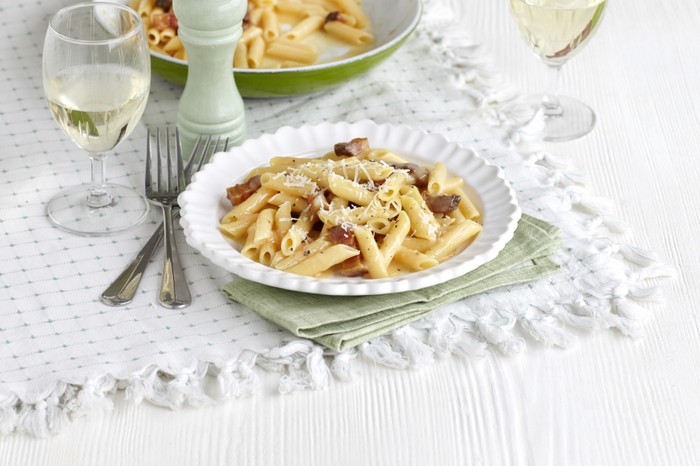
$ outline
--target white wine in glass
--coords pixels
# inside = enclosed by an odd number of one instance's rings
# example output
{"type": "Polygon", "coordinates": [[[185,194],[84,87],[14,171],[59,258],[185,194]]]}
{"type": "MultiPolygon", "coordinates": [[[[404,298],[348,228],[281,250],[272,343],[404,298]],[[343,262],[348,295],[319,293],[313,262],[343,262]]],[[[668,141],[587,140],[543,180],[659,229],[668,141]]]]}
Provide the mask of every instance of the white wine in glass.
{"type": "Polygon", "coordinates": [[[148,203],[144,196],[132,188],[106,182],[104,160],[111,151],[132,132],[142,115],[146,105],[150,86],[150,60],[145,34],[139,17],[133,10],[118,4],[91,2],[67,7],[59,11],[50,21],[44,44],[43,63],[44,90],[51,112],[65,133],[77,145],[88,153],[91,161],[91,183],[70,188],[61,192],[48,203],[47,212],[52,222],[61,228],[81,235],[98,236],[118,233],[142,221],[148,212],[148,203]]]}
{"type": "Polygon", "coordinates": [[[569,97],[557,95],[559,72],[563,64],[578,52],[591,38],[602,20],[607,0],[510,0],[511,12],[525,41],[547,66],[548,72],[547,92],[542,96],[531,96],[528,100],[533,106],[542,110],[545,120],[542,138],[549,141],[562,141],[574,139],[586,134],[593,129],[596,119],[594,111],[582,102],[569,97]]]}

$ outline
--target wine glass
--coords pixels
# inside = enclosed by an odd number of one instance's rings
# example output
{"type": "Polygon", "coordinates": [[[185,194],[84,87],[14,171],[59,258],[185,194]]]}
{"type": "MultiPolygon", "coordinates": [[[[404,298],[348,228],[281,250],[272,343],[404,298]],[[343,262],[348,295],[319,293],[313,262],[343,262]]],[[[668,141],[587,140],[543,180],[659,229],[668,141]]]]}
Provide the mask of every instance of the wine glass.
{"type": "Polygon", "coordinates": [[[607,0],[510,0],[511,12],[525,41],[547,66],[546,94],[527,98],[526,102],[543,113],[545,126],[542,130],[542,139],[548,141],[563,141],[578,138],[590,132],[595,125],[596,117],[592,109],[585,104],[570,97],[557,95],[558,81],[561,67],[591,39],[603,16],[607,0]]]}
{"type": "Polygon", "coordinates": [[[144,111],[150,87],[150,60],[146,36],[138,14],[128,7],[112,3],[86,2],[61,9],[51,18],[45,38],[43,53],[43,86],[51,112],[67,136],[88,153],[91,163],[91,183],[69,188],[61,192],[50,201],[47,207],[48,216],[55,225],[70,232],[87,236],[99,236],[116,234],[145,220],[149,204],[143,195],[129,187],[107,183],[104,161],[108,153],[131,133],[144,111]]]}

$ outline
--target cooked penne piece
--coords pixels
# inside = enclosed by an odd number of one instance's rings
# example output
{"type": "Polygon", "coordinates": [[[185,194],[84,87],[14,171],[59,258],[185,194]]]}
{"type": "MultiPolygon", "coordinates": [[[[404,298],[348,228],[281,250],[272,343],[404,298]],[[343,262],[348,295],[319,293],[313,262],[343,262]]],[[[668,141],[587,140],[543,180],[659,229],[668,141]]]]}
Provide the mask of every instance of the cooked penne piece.
{"type": "Polygon", "coordinates": [[[313,276],[323,272],[351,257],[359,255],[361,251],[343,244],[338,244],[311,255],[291,268],[287,269],[288,272],[304,275],[313,276]]]}
{"type": "Polygon", "coordinates": [[[234,59],[233,64],[234,68],[244,69],[248,67],[248,54],[247,52],[248,48],[245,42],[239,41],[235,49],[234,55],[234,59]]]}
{"type": "Polygon", "coordinates": [[[366,206],[371,202],[374,197],[374,193],[352,181],[334,173],[328,174],[328,185],[331,192],[337,196],[347,199],[356,204],[366,206]]]}
{"type": "Polygon", "coordinates": [[[233,216],[239,216],[244,214],[255,213],[259,212],[267,203],[270,198],[276,193],[273,190],[262,187],[242,203],[234,207],[230,213],[233,216]]]}
{"type": "Polygon", "coordinates": [[[268,208],[261,211],[258,215],[256,221],[254,243],[260,245],[272,239],[274,235],[272,229],[275,216],[275,209],[268,208]]]}
{"type": "Polygon", "coordinates": [[[167,43],[174,37],[176,37],[176,33],[174,29],[172,28],[166,28],[160,31],[161,38],[160,39],[162,43],[167,43]]]}
{"type": "Polygon", "coordinates": [[[227,221],[228,214],[222,221],[219,227],[222,232],[233,239],[238,241],[247,231],[250,226],[255,223],[258,214],[245,214],[241,216],[234,217],[227,221]]]}
{"type": "Polygon", "coordinates": [[[251,69],[259,68],[262,62],[263,57],[265,50],[265,42],[261,36],[258,36],[251,40],[248,47],[247,54],[247,62],[248,68],[253,68],[251,69]]]}
{"type": "Polygon", "coordinates": [[[354,229],[355,237],[360,247],[360,251],[365,261],[371,278],[383,278],[388,277],[387,265],[383,256],[380,251],[373,234],[369,229],[360,227],[354,229]]]}
{"type": "Polygon", "coordinates": [[[288,201],[281,204],[275,213],[274,219],[275,223],[275,229],[279,236],[284,236],[294,223],[294,219],[292,216],[292,203],[288,201]]]}
{"type": "Polygon", "coordinates": [[[279,22],[277,14],[271,9],[266,9],[262,14],[260,19],[260,23],[262,27],[263,33],[263,37],[266,42],[271,42],[279,37],[279,22]]]}
{"type": "Polygon", "coordinates": [[[435,244],[435,241],[423,238],[411,237],[407,237],[404,241],[403,246],[408,248],[422,252],[426,251],[435,244]]]}
{"type": "Polygon", "coordinates": [[[292,225],[284,236],[281,241],[280,248],[281,252],[286,256],[292,255],[295,251],[299,249],[300,245],[306,241],[313,225],[313,215],[306,209],[299,217],[296,222],[292,225]]]}
{"type": "Polygon", "coordinates": [[[396,253],[402,246],[410,230],[410,221],[407,214],[402,211],[397,217],[396,221],[392,223],[390,228],[385,237],[380,248],[380,251],[384,259],[387,264],[391,263],[396,253]]]}
{"type": "Polygon", "coordinates": [[[381,217],[379,218],[371,218],[366,220],[365,224],[374,234],[378,234],[382,235],[388,233],[391,227],[391,222],[389,218],[381,217]]]}
{"type": "Polygon", "coordinates": [[[290,176],[286,173],[266,173],[261,175],[260,180],[263,187],[286,193],[303,198],[317,191],[318,187],[317,183],[304,176],[290,176]]]}
{"type": "Polygon", "coordinates": [[[298,41],[321,29],[324,23],[324,17],[314,15],[306,18],[295,26],[289,31],[285,33],[282,37],[291,41],[298,41]]]}
{"type": "Polygon", "coordinates": [[[394,258],[414,271],[421,271],[435,266],[439,263],[436,259],[418,251],[404,247],[400,247],[394,258]]]}
{"type": "Polygon", "coordinates": [[[428,177],[427,192],[434,195],[444,192],[447,173],[446,168],[441,162],[437,162],[431,171],[428,177]]]}
{"type": "Polygon", "coordinates": [[[241,250],[241,254],[257,262],[259,261],[259,245],[255,243],[254,239],[255,233],[255,229],[256,225],[254,222],[249,228],[247,232],[247,237],[245,242],[241,250]]]}
{"type": "Polygon", "coordinates": [[[407,214],[410,220],[412,231],[416,237],[434,240],[437,238],[438,226],[434,217],[427,208],[424,203],[419,202],[413,197],[409,195],[402,195],[400,199],[404,210],[407,214]]]}
{"type": "Polygon", "coordinates": [[[465,218],[472,220],[476,220],[480,217],[480,213],[467,194],[463,190],[458,188],[449,191],[450,194],[456,194],[460,196],[460,201],[458,205],[458,208],[465,218]]]}
{"type": "Polygon", "coordinates": [[[291,205],[291,209],[293,213],[299,214],[307,208],[308,204],[306,200],[301,198],[302,197],[295,196],[285,192],[279,192],[271,197],[268,201],[271,204],[275,205],[280,206],[285,203],[289,202],[291,205]]]}
{"type": "Polygon", "coordinates": [[[301,262],[309,256],[327,248],[333,244],[325,238],[321,237],[310,243],[306,244],[291,255],[289,256],[285,256],[281,253],[277,255],[273,261],[272,266],[280,270],[285,270],[301,262]]]}
{"type": "Polygon", "coordinates": [[[270,6],[275,5],[276,1],[277,0],[248,0],[251,2],[256,6],[261,7],[270,6]]]}
{"type": "Polygon", "coordinates": [[[262,36],[263,32],[262,28],[255,26],[250,26],[244,30],[239,39],[239,43],[247,44],[248,43],[257,37],[262,36]]]}
{"type": "Polygon", "coordinates": [[[440,261],[452,255],[458,247],[462,245],[467,241],[476,236],[482,229],[481,224],[468,220],[451,228],[442,236],[440,241],[426,251],[426,255],[433,257],[440,261]]]}
{"type": "Polygon", "coordinates": [[[394,172],[389,176],[381,186],[377,194],[377,198],[381,201],[387,203],[398,198],[400,195],[400,186],[406,182],[406,175],[401,172],[394,172]]]}
{"type": "Polygon", "coordinates": [[[446,192],[450,192],[463,187],[464,185],[464,180],[461,178],[457,177],[453,177],[453,178],[446,179],[443,186],[443,191],[446,192]]]}
{"type": "Polygon", "coordinates": [[[318,55],[314,49],[310,45],[300,43],[294,44],[289,41],[283,41],[278,39],[267,48],[266,52],[268,56],[274,57],[282,60],[286,60],[309,64],[313,63],[318,59],[318,55]]]}
{"type": "Polygon", "coordinates": [[[172,36],[168,41],[163,47],[163,50],[169,54],[172,55],[185,48],[184,47],[179,37],[180,36],[172,36]]]}
{"type": "Polygon", "coordinates": [[[161,40],[160,39],[160,30],[159,32],[156,28],[152,28],[147,31],[147,40],[150,46],[153,47],[160,45],[161,40]]]}
{"type": "Polygon", "coordinates": [[[289,14],[302,17],[315,16],[325,17],[329,12],[319,5],[307,4],[289,1],[279,1],[274,8],[279,13],[289,14]]]}
{"type": "Polygon", "coordinates": [[[336,3],[332,0],[302,0],[303,4],[312,5],[317,5],[323,8],[324,10],[329,11],[333,11],[338,8],[337,7],[336,3]]]}
{"type": "Polygon", "coordinates": [[[348,43],[356,45],[364,45],[372,43],[374,40],[373,36],[368,32],[351,26],[340,21],[328,21],[323,26],[324,31],[348,43]]]}
{"type": "Polygon", "coordinates": [[[279,251],[279,242],[275,236],[271,240],[259,246],[258,261],[263,265],[267,266],[271,266],[274,259],[279,251]]]}
{"type": "Polygon", "coordinates": [[[340,11],[356,18],[356,27],[363,27],[369,24],[369,19],[367,16],[355,0],[334,0],[338,6],[340,11]]]}
{"type": "Polygon", "coordinates": [[[260,6],[259,6],[248,13],[248,18],[251,24],[258,26],[260,25],[262,16],[265,10],[266,9],[260,6]]]}
{"type": "Polygon", "coordinates": [[[130,7],[136,11],[142,19],[145,18],[149,18],[152,11],[155,7],[155,0],[137,0],[130,3],[130,7]]]}

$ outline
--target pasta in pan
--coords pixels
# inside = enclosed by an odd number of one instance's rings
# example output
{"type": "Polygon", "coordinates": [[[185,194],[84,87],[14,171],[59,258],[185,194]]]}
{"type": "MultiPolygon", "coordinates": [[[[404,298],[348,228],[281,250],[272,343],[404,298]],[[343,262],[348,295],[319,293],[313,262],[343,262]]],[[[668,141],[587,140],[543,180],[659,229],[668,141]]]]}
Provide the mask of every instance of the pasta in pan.
{"type": "MultiPolygon", "coordinates": [[[[363,53],[374,41],[370,29],[370,21],[357,0],[248,0],[248,9],[243,22],[243,32],[236,46],[233,62],[233,68],[255,69],[260,68],[282,68],[304,66],[327,61],[325,52],[331,49],[342,50],[341,56],[333,55],[332,59],[345,58],[363,53]]],[[[131,0],[130,5],[141,17],[151,50],[187,61],[187,53],[177,33],[178,23],[172,8],[172,0],[131,0]]]]}
{"type": "Polygon", "coordinates": [[[220,220],[220,231],[241,245],[241,254],[264,265],[292,273],[314,276],[333,274],[371,278],[381,278],[430,268],[461,252],[481,231],[481,214],[464,190],[464,181],[460,178],[450,177],[442,162],[429,169],[404,161],[400,156],[387,150],[370,148],[367,138],[357,138],[345,143],[337,143],[332,151],[319,158],[273,157],[268,166],[253,169],[244,182],[228,188],[226,194],[233,208],[220,220]]]}

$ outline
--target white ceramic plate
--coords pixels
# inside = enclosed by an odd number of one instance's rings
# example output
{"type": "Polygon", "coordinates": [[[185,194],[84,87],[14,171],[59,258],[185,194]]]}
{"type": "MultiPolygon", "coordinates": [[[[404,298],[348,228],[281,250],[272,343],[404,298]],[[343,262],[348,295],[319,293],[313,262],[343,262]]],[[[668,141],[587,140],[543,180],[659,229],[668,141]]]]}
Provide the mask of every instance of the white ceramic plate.
{"type": "Polygon", "coordinates": [[[407,127],[376,123],[365,120],[355,123],[325,123],[297,128],[283,127],[274,133],[249,140],[228,152],[216,154],[210,163],[197,173],[185,192],[180,195],[181,219],[187,242],[215,264],[232,273],[247,279],[275,287],[303,292],[333,295],[367,295],[393,293],[418,289],[444,282],[462,275],[493,259],[512,237],[521,214],[515,194],[499,168],[490,164],[474,152],[442,137],[407,127]],[[273,269],[252,261],[239,253],[240,247],[223,236],[218,229],[219,221],[231,208],[226,196],[226,188],[241,181],[249,169],[266,164],[271,157],[281,155],[316,157],[330,151],[335,143],[349,140],[356,137],[367,137],[372,147],[389,149],[411,161],[430,166],[441,160],[452,174],[463,178],[471,189],[468,193],[483,214],[483,230],[473,243],[462,252],[447,261],[427,270],[384,279],[351,278],[343,277],[317,278],[297,275],[273,269]]]}

